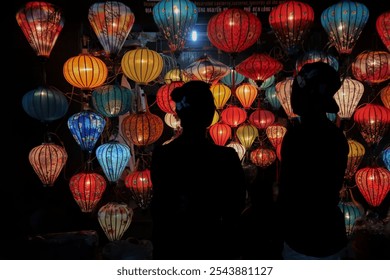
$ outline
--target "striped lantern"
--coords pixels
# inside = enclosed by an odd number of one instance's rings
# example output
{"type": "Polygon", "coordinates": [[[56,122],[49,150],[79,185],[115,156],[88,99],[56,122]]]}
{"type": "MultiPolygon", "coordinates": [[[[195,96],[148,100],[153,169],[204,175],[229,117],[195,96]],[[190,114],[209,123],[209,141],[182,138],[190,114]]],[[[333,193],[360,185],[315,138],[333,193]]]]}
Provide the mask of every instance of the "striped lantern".
{"type": "Polygon", "coordinates": [[[355,177],[354,176],[358,168],[362,161],[365,154],[365,148],[362,144],[355,140],[349,139],[348,140],[349,150],[347,163],[347,167],[345,171],[345,176],[343,176],[347,179],[351,179],[355,177]]]}
{"type": "Polygon", "coordinates": [[[364,51],[356,56],[354,60],[351,65],[352,73],[355,78],[361,82],[366,83],[370,85],[377,84],[384,82],[390,79],[390,53],[383,51],[364,51]]]}
{"type": "Polygon", "coordinates": [[[246,150],[244,146],[240,143],[234,140],[227,144],[226,146],[229,147],[234,148],[237,153],[241,161],[244,157],[245,156],[246,150]]]}
{"type": "Polygon", "coordinates": [[[236,135],[239,141],[244,147],[247,150],[249,150],[253,144],[256,139],[259,135],[258,129],[255,126],[248,123],[243,123],[238,127],[236,131],[236,135]]]}
{"type": "Polygon", "coordinates": [[[167,84],[162,85],[157,91],[156,96],[156,101],[157,105],[163,112],[168,113],[175,114],[176,112],[176,103],[172,100],[171,96],[171,92],[176,88],[181,86],[185,83],[182,81],[174,81],[167,84]]]}
{"type": "Polygon", "coordinates": [[[235,94],[237,98],[243,107],[244,109],[248,109],[252,106],[253,102],[257,99],[258,93],[257,87],[249,83],[245,82],[241,84],[236,88],[235,94]]]}
{"type": "Polygon", "coordinates": [[[205,82],[211,84],[218,81],[223,77],[229,74],[230,70],[228,66],[221,62],[212,58],[208,55],[204,55],[190,64],[184,69],[187,73],[191,75],[192,79],[196,80],[200,80],[205,82]]]}
{"type": "Polygon", "coordinates": [[[390,109],[390,85],[386,85],[388,86],[383,87],[380,92],[380,97],[383,104],[386,108],[390,109]]]}
{"type": "Polygon", "coordinates": [[[271,143],[275,149],[282,144],[283,138],[287,131],[287,128],[281,124],[275,123],[270,125],[266,128],[266,134],[268,139],[271,143]]]}
{"type": "Polygon", "coordinates": [[[295,118],[299,116],[293,112],[291,104],[291,93],[292,89],[293,77],[288,77],[283,80],[279,82],[275,85],[276,92],[276,96],[281,104],[285,112],[289,119],[295,118]]]}
{"type": "Polygon", "coordinates": [[[364,86],[361,82],[350,77],[345,77],[339,90],[334,94],[334,98],[340,109],[338,113],[337,113],[341,120],[349,120],[352,116],[363,95],[364,91],[364,86]]]}
{"type": "Polygon", "coordinates": [[[265,168],[269,166],[274,163],[277,157],[275,151],[272,149],[267,148],[263,147],[260,147],[255,149],[250,152],[250,159],[253,164],[262,168],[265,168]]]}
{"type": "Polygon", "coordinates": [[[232,127],[236,127],[243,123],[247,118],[247,112],[243,109],[237,106],[233,105],[228,105],[221,113],[221,117],[222,121],[232,127]]]}
{"type": "Polygon", "coordinates": [[[231,127],[227,124],[219,122],[220,123],[213,124],[213,125],[209,127],[209,133],[211,137],[215,144],[220,146],[224,146],[231,137],[232,135],[231,127]]]}
{"type": "Polygon", "coordinates": [[[229,87],[222,83],[217,83],[212,85],[211,85],[210,89],[213,95],[214,99],[214,104],[215,102],[216,109],[223,109],[229,99],[230,99],[231,95],[231,90],[229,87]]]}
{"type": "Polygon", "coordinates": [[[377,17],[376,22],[376,30],[381,40],[389,52],[390,52],[390,10],[388,11],[383,12],[377,17]]]}
{"type": "Polygon", "coordinates": [[[273,124],[275,120],[275,115],[270,111],[264,109],[258,108],[252,112],[249,117],[249,123],[255,126],[259,129],[265,129],[269,126],[273,124]]]}
{"type": "Polygon", "coordinates": [[[131,224],[134,213],[132,208],[130,208],[127,204],[114,202],[109,202],[101,207],[98,212],[98,220],[100,225],[109,241],[121,240],[124,234],[131,224]]]}

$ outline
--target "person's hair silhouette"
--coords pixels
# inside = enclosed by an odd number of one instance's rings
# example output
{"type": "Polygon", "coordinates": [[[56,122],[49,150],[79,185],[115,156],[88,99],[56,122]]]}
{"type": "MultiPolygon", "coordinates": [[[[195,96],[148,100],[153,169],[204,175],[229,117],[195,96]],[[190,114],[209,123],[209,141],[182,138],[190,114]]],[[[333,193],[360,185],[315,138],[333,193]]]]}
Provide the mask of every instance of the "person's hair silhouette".
{"type": "Polygon", "coordinates": [[[347,140],[341,129],[328,119],[326,113],[337,113],[339,108],[333,96],[341,86],[340,77],[337,71],[328,64],[321,62],[305,64],[294,79],[292,87],[291,102],[293,112],[299,116],[299,121],[295,123],[291,122],[283,139],[281,150],[280,188],[278,201],[282,239],[284,243],[283,254],[284,259],[314,259],[323,258],[327,259],[340,258],[346,246],[347,240],[343,215],[338,206],[339,198],[339,192],[342,188],[349,149],[347,140]]]}
{"type": "Polygon", "coordinates": [[[175,101],[177,115],[180,119],[182,130],[181,134],[167,144],[154,147],[151,164],[151,176],[153,187],[151,206],[153,225],[153,233],[152,240],[154,248],[153,255],[154,259],[236,259],[240,257],[238,235],[238,227],[240,214],[245,205],[245,178],[243,169],[237,153],[233,148],[215,145],[207,136],[207,128],[211,125],[215,111],[215,105],[209,84],[201,81],[189,81],[182,86],[174,89],[171,94],[171,98],[175,101]]]}

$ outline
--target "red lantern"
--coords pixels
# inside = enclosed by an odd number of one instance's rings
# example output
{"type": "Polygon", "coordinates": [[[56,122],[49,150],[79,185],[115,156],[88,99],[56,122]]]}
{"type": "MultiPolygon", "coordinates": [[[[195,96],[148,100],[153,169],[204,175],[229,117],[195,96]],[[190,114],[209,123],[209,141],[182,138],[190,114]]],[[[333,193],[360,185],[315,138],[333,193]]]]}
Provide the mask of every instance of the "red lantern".
{"type": "Polygon", "coordinates": [[[251,162],[255,164],[257,166],[264,168],[269,166],[273,163],[275,162],[277,156],[274,150],[262,147],[260,147],[250,152],[250,158],[251,162]]]}
{"type": "Polygon", "coordinates": [[[376,21],[376,29],[379,36],[383,43],[386,47],[389,52],[390,52],[390,11],[386,11],[379,15],[376,21]]]}
{"type": "Polygon", "coordinates": [[[355,59],[351,66],[353,76],[359,81],[371,84],[378,84],[387,80],[390,78],[390,53],[383,51],[367,51],[359,54],[355,59]]]}
{"type": "Polygon", "coordinates": [[[237,8],[231,8],[216,14],[209,19],[207,27],[207,36],[211,43],[217,48],[234,56],[238,53],[247,49],[255,43],[261,35],[262,27],[260,20],[257,16],[250,12],[237,8]]]}
{"type": "Polygon", "coordinates": [[[283,69],[283,64],[278,61],[267,54],[259,53],[254,53],[236,66],[236,71],[241,74],[257,82],[262,82],[274,75],[283,69]]]}
{"type": "Polygon", "coordinates": [[[378,144],[388,130],[390,122],[390,109],[387,108],[381,105],[373,104],[366,104],[355,111],[354,120],[357,124],[361,134],[364,139],[368,145],[378,144]]]}
{"type": "Polygon", "coordinates": [[[70,189],[75,200],[80,208],[82,212],[92,212],[95,207],[100,200],[106,188],[106,182],[103,176],[97,173],[91,172],[82,172],[76,174],[72,176],[69,183],[70,189]]]}
{"type": "Polygon", "coordinates": [[[221,117],[222,121],[232,127],[236,127],[243,123],[246,119],[247,118],[247,114],[245,110],[234,105],[230,105],[221,112],[221,117]]]}
{"type": "Polygon", "coordinates": [[[278,148],[281,144],[284,136],[287,131],[286,127],[280,124],[271,124],[273,125],[269,125],[266,129],[266,133],[267,137],[273,146],[274,148],[278,148]]]}
{"type": "Polygon", "coordinates": [[[305,36],[310,29],[314,21],[314,12],[312,7],[306,3],[295,1],[287,1],[278,5],[272,9],[269,15],[269,23],[277,38],[285,51],[289,54],[296,54],[299,50],[299,44],[302,43],[305,36]]]}
{"type": "Polygon", "coordinates": [[[140,208],[145,209],[149,206],[152,194],[152,183],[150,175],[150,169],[145,169],[143,170],[136,170],[128,174],[125,178],[125,186],[130,189],[130,190],[134,199],[140,208]]]}
{"type": "Polygon", "coordinates": [[[215,144],[222,146],[224,146],[228,140],[230,137],[231,139],[231,128],[228,124],[222,123],[217,123],[211,126],[210,125],[209,132],[211,137],[215,144]]]}
{"type": "Polygon", "coordinates": [[[370,167],[370,166],[358,170],[355,175],[355,181],[358,188],[368,204],[375,207],[380,205],[383,201],[388,193],[390,189],[390,172],[386,168],[380,167],[370,167]]]}
{"type": "Polygon", "coordinates": [[[235,93],[237,98],[241,104],[244,108],[245,109],[249,109],[258,95],[258,93],[257,88],[253,85],[249,83],[243,83],[237,87],[235,93]]]}
{"type": "Polygon", "coordinates": [[[259,129],[265,129],[270,125],[274,123],[275,119],[275,115],[270,111],[258,108],[250,114],[249,118],[249,122],[253,125],[257,127],[259,129]]]}
{"type": "Polygon", "coordinates": [[[163,132],[164,127],[164,123],[162,119],[158,116],[147,111],[145,112],[139,112],[131,114],[123,118],[121,126],[121,130],[123,135],[132,143],[137,146],[144,146],[149,145],[155,142],[159,139],[163,132]]]}
{"type": "Polygon", "coordinates": [[[163,112],[168,113],[175,114],[175,111],[176,107],[175,103],[171,98],[171,92],[172,92],[174,88],[182,86],[185,83],[180,81],[176,81],[174,82],[170,82],[172,83],[162,85],[158,90],[156,94],[156,102],[158,106],[163,112]]]}

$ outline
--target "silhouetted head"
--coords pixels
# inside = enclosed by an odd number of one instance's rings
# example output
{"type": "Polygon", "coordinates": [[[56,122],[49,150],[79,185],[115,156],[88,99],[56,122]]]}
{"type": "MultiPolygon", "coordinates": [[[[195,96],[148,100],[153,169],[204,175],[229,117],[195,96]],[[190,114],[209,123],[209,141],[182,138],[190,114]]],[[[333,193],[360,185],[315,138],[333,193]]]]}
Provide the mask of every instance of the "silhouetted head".
{"type": "Polygon", "coordinates": [[[185,129],[186,127],[190,128],[206,128],[211,125],[212,120],[215,112],[215,108],[214,98],[210,89],[210,85],[208,83],[201,81],[190,81],[185,83],[180,87],[175,88],[172,92],[171,95],[172,100],[176,103],[176,112],[180,120],[181,126],[185,129]]]}
{"type": "Polygon", "coordinates": [[[293,81],[291,97],[291,105],[294,113],[301,116],[322,113],[336,113],[339,111],[339,107],[336,102],[333,96],[339,89],[341,85],[340,77],[337,71],[333,67],[326,63],[322,62],[307,63],[303,66],[293,81]]]}

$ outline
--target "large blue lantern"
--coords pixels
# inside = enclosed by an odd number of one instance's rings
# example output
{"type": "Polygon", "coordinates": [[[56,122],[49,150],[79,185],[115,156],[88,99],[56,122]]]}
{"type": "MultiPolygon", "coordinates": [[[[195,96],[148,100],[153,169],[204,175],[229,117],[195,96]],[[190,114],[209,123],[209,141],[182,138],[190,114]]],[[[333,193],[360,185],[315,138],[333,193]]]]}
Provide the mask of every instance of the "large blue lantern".
{"type": "Polygon", "coordinates": [[[331,6],[324,10],[321,15],[321,23],[323,27],[328,35],[330,43],[334,45],[339,54],[350,54],[359,38],[361,33],[369,18],[369,10],[364,4],[345,0],[331,6]]]}
{"type": "Polygon", "coordinates": [[[114,140],[107,143],[101,145],[97,147],[96,152],[96,156],[101,167],[109,182],[117,182],[121,176],[125,168],[128,163],[131,156],[130,149],[127,145],[120,143],[114,140]]]}
{"type": "Polygon", "coordinates": [[[66,97],[62,92],[57,89],[53,87],[47,86],[39,86],[39,87],[26,93],[22,99],[22,106],[25,112],[31,117],[39,120],[42,122],[50,122],[61,118],[67,113],[68,109],[68,101],[66,97]]]}
{"type": "Polygon", "coordinates": [[[124,114],[130,110],[132,105],[132,100],[133,94],[132,90],[123,86],[117,85],[106,85],[97,88],[93,90],[91,98],[93,106],[97,112],[106,117],[116,117],[124,114]]]}
{"type": "Polygon", "coordinates": [[[91,153],[95,146],[97,141],[104,129],[106,122],[104,118],[98,114],[93,112],[89,110],[84,110],[71,116],[68,120],[68,127],[77,143],[81,148],[81,150],[91,153]]]}
{"type": "Polygon", "coordinates": [[[161,0],[153,8],[153,17],[155,22],[168,43],[171,52],[178,56],[184,47],[188,34],[196,23],[198,16],[197,6],[192,2],[188,0],[161,0]]]}

